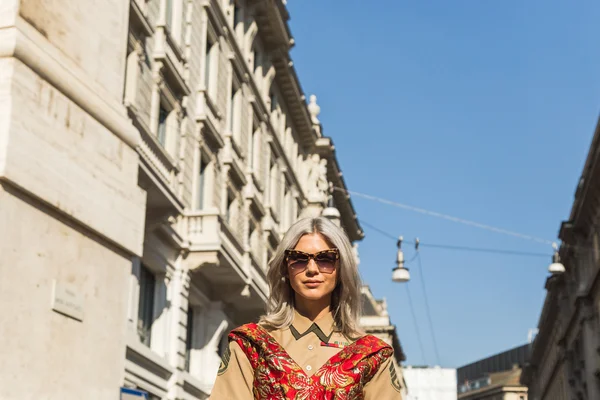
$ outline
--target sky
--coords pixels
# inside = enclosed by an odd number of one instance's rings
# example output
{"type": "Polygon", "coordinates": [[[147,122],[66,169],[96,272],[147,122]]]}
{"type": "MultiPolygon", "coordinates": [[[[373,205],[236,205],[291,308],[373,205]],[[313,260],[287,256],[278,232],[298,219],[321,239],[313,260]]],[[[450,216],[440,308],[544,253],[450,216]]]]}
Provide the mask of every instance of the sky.
{"type": "MultiPolygon", "coordinates": [[[[305,94],[317,94],[325,136],[332,137],[347,186],[351,190],[549,240],[557,240],[560,222],[568,218],[600,109],[600,2],[593,0],[570,2],[551,0],[440,0],[420,1],[386,0],[376,1],[288,0],[291,30],[296,44],[291,54],[305,94]]],[[[408,265],[412,278],[408,284],[392,283],[390,278],[396,255],[396,241],[362,225],[367,237],[359,243],[361,276],[378,298],[386,298],[392,322],[396,324],[408,365],[438,365],[455,368],[526,343],[529,329],[536,328],[545,295],[544,286],[552,252],[551,246],[408,211],[355,196],[351,199],[360,219],[394,236],[403,235],[407,241],[419,237],[421,270],[416,259],[408,265]],[[426,243],[500,249],[545,254],[548,256],[523,256],[446,250],[426,247],[426,243]],[[434,341],[427,316],[423,282],[431,312],[434,341]],[[417,323],[413,322],[409,300],[410,291],[417,323]]],[[[405,257],[410,260],[415,253],[411,245],[405,245],[405,257]]]]}

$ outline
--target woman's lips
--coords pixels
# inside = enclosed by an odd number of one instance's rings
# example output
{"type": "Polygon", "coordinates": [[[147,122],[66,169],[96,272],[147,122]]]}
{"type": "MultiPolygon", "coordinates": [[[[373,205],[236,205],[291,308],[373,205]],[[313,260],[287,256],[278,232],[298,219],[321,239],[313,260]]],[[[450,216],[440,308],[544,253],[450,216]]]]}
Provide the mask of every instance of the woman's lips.
{"type": "Polygon", "coordinates": [[[308,281],[304,282],[304,285],[310,288],[315,288],[319,286],[322,282],[318,281],[308,281]]]}

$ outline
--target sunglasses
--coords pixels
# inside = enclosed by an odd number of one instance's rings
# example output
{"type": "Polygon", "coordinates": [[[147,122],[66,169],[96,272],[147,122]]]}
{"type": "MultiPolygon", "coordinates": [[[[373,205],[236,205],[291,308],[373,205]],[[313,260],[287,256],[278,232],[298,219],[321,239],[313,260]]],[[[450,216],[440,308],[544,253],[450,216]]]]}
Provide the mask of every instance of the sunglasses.
{"type": "Polygon", "coordinates": [[[313,254],[291,249],[285,251],[285,261],[290,270],[295,274],[302,272],[307,269],[310,260],[313,259],[321,273],[329,274],[333,273],[336,267],[336,264],[339,259],[339,250],[334,248],[318,252],[313,254]]]}

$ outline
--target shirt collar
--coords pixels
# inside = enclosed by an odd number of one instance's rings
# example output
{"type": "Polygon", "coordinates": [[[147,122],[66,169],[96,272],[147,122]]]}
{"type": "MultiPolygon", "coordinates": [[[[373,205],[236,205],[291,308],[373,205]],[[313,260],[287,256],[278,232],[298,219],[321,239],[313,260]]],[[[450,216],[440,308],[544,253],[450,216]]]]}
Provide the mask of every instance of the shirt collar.
{"type": "Polygon", "coordinates": [[[294,318],[290,329],[296,340],[297,340],[312,332],[324,342],[328,343],[336,324],[330,311],[323,316],[314,321],[312,321],[306,317],[300,314],[294,309],[294,318]]]}

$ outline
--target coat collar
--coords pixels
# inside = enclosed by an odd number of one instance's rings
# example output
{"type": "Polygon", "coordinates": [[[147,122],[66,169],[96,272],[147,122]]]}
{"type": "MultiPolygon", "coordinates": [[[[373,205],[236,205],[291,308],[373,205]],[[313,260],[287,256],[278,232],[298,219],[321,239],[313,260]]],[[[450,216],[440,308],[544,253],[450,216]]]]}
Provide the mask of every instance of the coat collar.
{"type": "Polygon", "coordinates": [[[294,310],[294,318],[290,330],[295,339],[298,340],[312,332],[324,343],[328,343],[331,337],[335,327],[335,322],[331,313],[329,312],[323,316],[314,321],[312,321],[294,310]]]}

